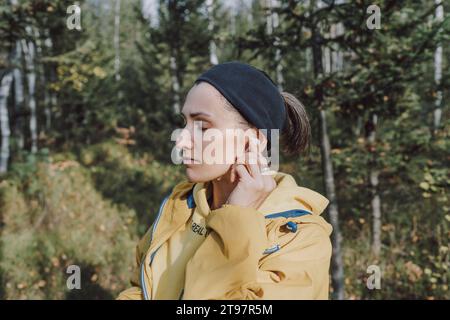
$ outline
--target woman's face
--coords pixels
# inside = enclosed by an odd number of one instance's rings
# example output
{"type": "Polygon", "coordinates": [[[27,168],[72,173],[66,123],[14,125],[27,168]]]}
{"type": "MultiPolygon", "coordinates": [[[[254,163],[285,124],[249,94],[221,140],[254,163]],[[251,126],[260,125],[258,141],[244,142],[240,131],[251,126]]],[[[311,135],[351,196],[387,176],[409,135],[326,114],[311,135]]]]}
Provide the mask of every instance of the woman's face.
{"type": "Polygon", "coordinates": [[[226,105],[226,101],[219,91],[207,82],[201,82],[190,89],[181,112],[186,124],[176,142],[176,147],[182,150],[183,158],[183,163],[186,168],[186,173],[189,181],[194,182],[205,182],[213,180],[227,173],[237,156],[240,145],[236,137],[231,134],[236,131],[226,129],[242,129],[241,131],[248,129],[246,122],[240,114],[226,105]]]}

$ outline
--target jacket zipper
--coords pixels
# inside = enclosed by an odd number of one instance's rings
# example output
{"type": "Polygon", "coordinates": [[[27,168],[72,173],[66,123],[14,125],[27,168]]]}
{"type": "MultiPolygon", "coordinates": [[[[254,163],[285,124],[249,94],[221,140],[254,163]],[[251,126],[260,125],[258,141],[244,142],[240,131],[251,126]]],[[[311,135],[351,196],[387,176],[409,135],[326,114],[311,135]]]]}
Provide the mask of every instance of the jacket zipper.
{"type": "MultiPolygon", "coordinates": [[[[141,264],[141,287],[143,292],[144,298],[144,300],[149,300],[149,299],[145,283],[144,275],[144,271],[146,260],[147,254],[146,256],[141,264]]],[[[160,219],[162,213],[165,205],[169,197],[168,195],[163,201],[163,202],[160,207],[157,218],[152,231],[150,239],[150,245],[153,240],[153,236],[160,219]]],[[[150,264],[152,262],[154,254],[152,254],[150,264]]],[[[156,248],[155,252],[158,250],[156,248]]]]}

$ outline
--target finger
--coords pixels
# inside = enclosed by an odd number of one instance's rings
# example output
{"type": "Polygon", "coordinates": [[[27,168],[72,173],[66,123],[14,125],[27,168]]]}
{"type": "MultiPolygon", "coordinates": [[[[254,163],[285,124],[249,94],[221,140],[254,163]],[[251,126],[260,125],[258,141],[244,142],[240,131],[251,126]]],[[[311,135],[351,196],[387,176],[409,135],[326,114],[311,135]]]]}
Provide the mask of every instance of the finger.
{"type": "Polygon", "coordinates": [[[240,164],[237,164],[235,168],[238,175],[241,180],[248,180],[252,179],[252,178],[247,170],[244,165],[240,164]]]}
{"type": "Polygon", "coordinates": [[[247,153],[243,153],[242,155],[237,157],[234,169],[236,170],[238,165],[242,165],[246,171],[250,174],[250,170],[251,170],[247,162],[248,162],[246,158],[248,157],[247,153]]]}
{"type": "Polygon", "coordinates": [[[267,158],[261,155],[260,156],[258,159],[259,159],[260,169],[261,174],[263,177],[266,176],[271,176],[276,175],[277,172],[273,170],[270,169],[267,158]]]}
{"type": "Polygon", "coordinates": [[[246,162],[245,158],[246,156],[245,152],[242,153],[237,155],[236,158],[236,162],[234,163],[239,164],[245,164],[246,162]]]}
{"type": "Polygon", "coordinates": [[[276,172],[272,170],[268,167],[267,159],[261,155],[259,158],[259,162],[261,167],[261,174],[263,185],[263,189],[267,191],[272,191],[276,186],[277,185],[275,180],[273,176],[276,172]]]}
{"type": "Polygon", "coordinates": [[[260,154],[259,159],[258,157],[258,162],[260,166],[260,170],[264,185],[267,186],[267,187],[272,185],[272,183],[271,179],[274,179],[267,173],[270,172],[270,168],[268,166],[268,162],[266,158],[260,154]]]}
{"type": "Polygon", "coordinates": [[[260,176],[260,166],[258,165],[258,161],[257,154],[251,153],[247,153],[246,156],[247,161],[246,164],[249,169],[250,174],[255,178],[259,178],[257,177],[260,176]]]}
{"type": "Polygon", "coordinates": [[[236,177],[236,173],[235,168],[236,164],[232,164],[230,170],[231,170],[230,177],[230,181],[233,183],[236,177]]]}
{"type": "Polygon", "coordinates": [[[252,175],[256,177],[260,175],[260,166],[258,163],[258,156],[259,158],[258,152],[258,148],[259,140],[255,138],[251,137],[249,143],[249,151],[248,156],[249,162],[248,162],[250,166],[252,175]]]}
{"type": "Polygon", "coordinates": [[[258,154],[258,164],[260,165],[261,171],[262,173],[267,167],[268,169],[268,161],[262,154],[258,154]]]}

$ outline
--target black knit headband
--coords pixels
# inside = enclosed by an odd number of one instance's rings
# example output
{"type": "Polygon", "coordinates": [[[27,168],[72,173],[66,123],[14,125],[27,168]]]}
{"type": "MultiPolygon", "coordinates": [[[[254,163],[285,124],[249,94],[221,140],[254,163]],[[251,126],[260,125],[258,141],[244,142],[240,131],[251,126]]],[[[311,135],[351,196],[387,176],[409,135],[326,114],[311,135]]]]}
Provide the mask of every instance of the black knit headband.
{"type": "MultiPolygon", "coordinates": [[[[215,87],[240,113],[247,121],[255,126],[259,129],[276,129],[282,130],[285,124],[286,114],[284,100],[275,84],[265,72],[247,64],[235,61],[218,64],[212,67],[197,78],[196,83],[204,81],[215,87]]],[[[268,130],[267,137],[270,142],[270,131],[268,130]]]]}

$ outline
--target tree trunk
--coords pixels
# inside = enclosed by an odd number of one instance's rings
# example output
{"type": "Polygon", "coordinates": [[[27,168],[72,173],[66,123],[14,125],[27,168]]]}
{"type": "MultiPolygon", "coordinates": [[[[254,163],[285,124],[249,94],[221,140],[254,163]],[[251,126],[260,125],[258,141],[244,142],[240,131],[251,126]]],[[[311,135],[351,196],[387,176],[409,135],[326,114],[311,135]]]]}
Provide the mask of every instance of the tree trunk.
{"type": "Polygon", "coordinates": [[[332,281],[333,287],[333,295],[335,299],[343,300],[345,296],[344,285],[344,269],[342,257],[342,237],[339,226],[339,213],[335,188],[334,175],[331,157],[331,150],[327,126],[326,111],[321,108],[320,113],[321,141],[321,147],[322,163],[324,174],[324,180],[326,195],[330,202],[328,209],[331,224],[333,227],[333,234],[332,238],[333,246],[332,281]]]}
{"type": "MultiPolygon", "coordinates": [[[[434,58],[434,78],[436,86],[439,88],[441,84],[442,74],[442,67],[443,47],[441,43],[439,43],[435,51],[434,58]]],[[[441,88],[436,91],[435,107],[433,117],[433,125],[434,133],[436,133],[440,126],[441,119],[442,113],[442,98],[443,96],[441,88]]],[[[435,0],[435,4],[440,4],[436,9],[436,18],[437,22],[443,22],[444,12],[443,6],[441,0],[435,0]]]]}
{"type": "Polygon", "coordinates": [[[370,117],[368,126],[369,130],[368,134],[369,150],[372,154],[372,159],[369,165],[369,177],[371,194],[372,220],[372,237],[373,235],[372,244],[372,251],[375,257],[379,257],[381,250],[381,201],[380,196],[378,190],[379,176],[379,172],[376,166],[376,159],[377,155],[375,151],[376,139],[376,131],[378,119],[377,115],[374,112],[370,117]]]}
{"type": "MultiPolygon", "coordinates": [[[[179,75],[178,64],[177,60],[179,56],[179,36],[176,32],[179,30],[174,30],[175,32],[172,38],[172,42],[170,45],[170,59],[169,66],[172,85],[173,101],[173,111],[175,114],[179,114],[181,109],[180,106],[181,97],[180,99],[181,81],[179,75]]],[[[171,23],[177,24],[177,19],[180,19],[177,13],[177,3],[173,0],[169,0],[167,4],[168,8],[169,16],[171,20],[171,23]]]]}
{"type": "Polygon", "coordinates": [[[0,124],[1,140],[0,163],[0,173],[4,173],[7,172],[9,156],[10,155],[9,144],[10,133],[9,118],[8,108],[7,103],[13,78],[13,74],[9,71],[2,79],[0,86],[0,124]]]}
{"type": "MultiPolygon", "coordinates": [[[[49,88],[47,82],[51,83],[54,81],[52,73],[55,72],[50,64],[47,68],[48,81],[46,81],[46,87],[45,85],[46,95],[46,100],[48,100],[45,105],[46,105],[45,113],[46,115],[46,126],[48,130],[51,128],[52,120],[52,109],[56,104],[56,96],[49,88]]],[[[48,29],[44,32],[45,40],[44,42],[45,46],[45,56],[51,56],[53,48],[53,42],[50,36],[48,29]]]]}
{"type": "Polygon", "coordinates": [[[172,88],[174,101],[173,102],[173,110],[175,114],[181,113],[180,112],[180,97],[179,99],[180,84],[178,80],[177,73],[177,61],[174,55],[171,55],[170,60],[170,67],[172,82],[172,88]]]}
{"type": "MultiPolygon", "coordinates": [[[[214,10],[214,0],[206,0],[206,4],[208,15],[208,30],[211,35],[214,35],[214,27],[215,23],[214,10]]],[[[214,38],[213,37],[210,41],[209,46],[210,50],[210,62],[213,66],[214,65],[218,64],[219,62],[217,54],[217,49],[216,44],[214,40],[214,38]]]]}
{"type": "MultiPolygon", "coordinates": [[[[333,50],[331,54],[331,68],[332,72],[339,71],[343,69],[343,53],[340,49],[337,44],[333,44],[333,50]]],[[[344,32],[344,27],[341,21],[337,23],[332,25],[331,27],[330,34],[332,38],[335,38],[342,35],[344,32]]]]}
{"type": "MultiPolygon", "coordinates": [[[[37,147],[37,119],[36,110],[35,87],[36,82],[35,63],[34,59],[35,57],[35,47],[32,41],[27,42],[27,41],[23,39],[21,44],[26,65],[26,73],[28,85],[28,106],[30,110],[30,121],[29,123],[31,139],[31,152],[36,153],[38,148],[37,147]]],[[[31,33],[31,30],[28,31],[31,33]]]]}
{"type": "Polygon", "coordinates": [[[15,118],[14,134],[17,140],[18,147],[21,151],[24,147],[24,138],[22,120],[21,111],[23,107],[24,101],[24,88],[22,72],[21,65],[22,67],[22,50],[20,41],[16,41],[15,55],[14,59],[14,63],[15,67],[13,71],[14,85],[14,110],[16,114],[20,114],[15,118]]]}
{"type": "Polygon", "coordinates": [[[46,120],[45,123],[45,129],[49,130],[51,121],[50,118],[51,114],[50,113],[50,101],[49,94],[47,88],[46,72],[44,64],[41,63],[41,60],[44,55],[43,47],[42,45],[41,36],[38,30],[34,28],[34,34],[36,41],[36,61],[38,61],[39,74],[40,86],[39,86],[43,93],[44,97],[43,106],[46,120]]]}
{"type": "MultiPolygon", "coordinates": [[[[278,28],[279,24],[279,18],[278,13],[272,9],[279,7],[279,0],[266,0],[266,6],[269,12],[267,19],[267,32],[269,36],[278,28]]],[[[275,64],[276,80],[277,84],[280,91],[283,91],[283,82],[284,84],[283,69],[281,51],[278,47],[280,42],[279,37],[275,36],[274,45],[276,47],[275,51],[274,66],[275,64]]]]}
{"type": "MultiPolygon", "coordinates": [[[[52,110],[55,110],[55,108],[57,104],[57,94],[55,90],[52,90],[48,89],[49,95],[49,100],[50,98],[49,105],[50,103],[49,111],[47,116],[48,126],[51,127],[52,119],[52,110]]],[[[53,54],[53,41],[51,37],[51,35],[48,29],[47,28],[45,35],[46,40],[45,41],[46,52],[46,56],[52,56],[53,54]]],[[[53,63],[48,65],[48,80],[51,84],[57,81],[55,65],[53,63]]],[[[97,4],[97,8],[99,7],[97,4]]]]}
{"type": "MultiPolygon", "coordinates": [[[[324,182],[326,195],[330,202],[328,207],[328,211],[333,230],[332,240],[333,244],[332,275],[333,294],[334,298],[340,300],[344,299],[344,271],[341,246],[342,238],[339,226],[339,212],[335,187],[333,167],[331,157],[331,149],[328,132],[326,112],[324,109],[323,100],[324,100],[322,87],[316,87],[315,97],[318,104],[320,117],[321,139],[321,147],[322,163],[324,175],[324,182]]],[[[313,69],[316,79],[323,75],[323,66],[322,62],[323,56],[321,45],[321,36],[318,25],[314,25],[311,31],[312,39],[313,69]]]]}
{"type": "Polygon", "coordinates": [[[114,52],[115,50],[114,68],[115,80],[118,81],[120,80],[120,65],[121,61],[120,56],[120,22],[121,4],[121,0],[115,0],[115,9],[114,30],[114,52]]]}
{"type": "Polygon", "coordinates": [[[230,33],[233,35],[237,34],[236,33],[236,14],[233,12],[231,15],[230,29],[230,33]]]}

